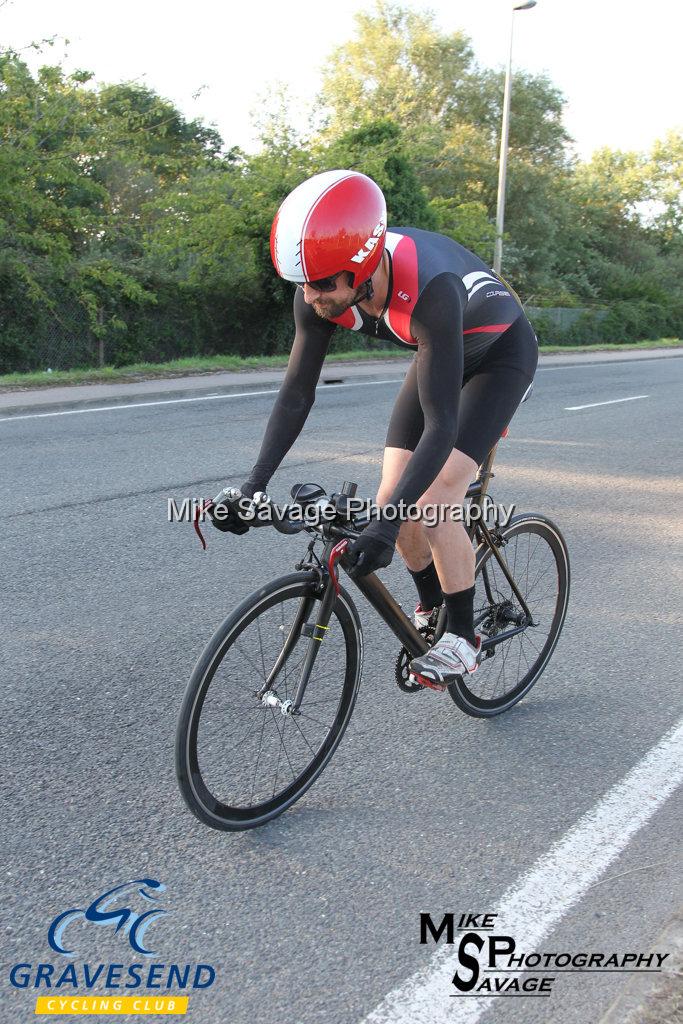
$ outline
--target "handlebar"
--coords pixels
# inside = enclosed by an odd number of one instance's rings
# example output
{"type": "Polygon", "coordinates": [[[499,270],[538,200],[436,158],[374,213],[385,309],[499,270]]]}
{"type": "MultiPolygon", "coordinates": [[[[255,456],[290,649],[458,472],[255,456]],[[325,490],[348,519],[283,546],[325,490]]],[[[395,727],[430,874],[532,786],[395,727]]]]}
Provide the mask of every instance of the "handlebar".
{"type": "Polygon", "coordinates": [[[328,496],[320,489],[320,496],[313,501],[308,501],[304,504],[294,501],[290,506],[279,506],[264,492],[257,492],[250,499],[235,487],[224,487],[216,497],[205,502],[203,506],[197,509],[194,520],[194,527],[204,548],[206,544],[199,526],[201,515],[218,505],[225,504],[236,505],[241,519],[250,526],[257,527],[272,525],[280,534],[293,535],[305,531],[323,533],[331,537],[355,539],[369,521],[369,516],[345,517],[343,502],[349,495],[345,490],[349,485],[345,484],[341,494],[328,496]],[[313,522],[304,514],[307,509],[316,509],[318,522],[313,522]],[[292,518],[291,513],[295,508],[300,511],[296,518],[292,518]]]}

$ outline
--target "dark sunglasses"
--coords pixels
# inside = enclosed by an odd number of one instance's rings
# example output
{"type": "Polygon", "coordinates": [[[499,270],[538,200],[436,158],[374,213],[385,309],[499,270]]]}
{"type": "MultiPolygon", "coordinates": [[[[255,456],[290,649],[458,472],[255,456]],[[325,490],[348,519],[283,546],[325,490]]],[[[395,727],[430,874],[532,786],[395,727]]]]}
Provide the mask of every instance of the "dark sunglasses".
{"type": "MultiPolygon", "coordinates": [[[[336,288],[338,279],[344,271],[340,271],[340,272],[332,276],[312,281],[304,282],[316,291],[325,292],[333,292],[336,288]]],[[[298,285],[303,289],[304,285],[298,285]]]]}

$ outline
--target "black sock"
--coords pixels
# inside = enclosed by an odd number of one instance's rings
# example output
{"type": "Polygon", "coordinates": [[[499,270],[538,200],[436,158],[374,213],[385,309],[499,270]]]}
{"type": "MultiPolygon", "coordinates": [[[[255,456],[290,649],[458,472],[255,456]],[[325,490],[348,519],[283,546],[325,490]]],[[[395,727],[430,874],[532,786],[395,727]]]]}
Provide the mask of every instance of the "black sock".
{"type": "Polygon", "coordinates": [[[433,561],[423,569],[417,572],[409,571],[415,583],[418,593],[420,604],[423,610],[429,611],[443,603],[443,595],[437,572],[433,561]]]}
{"type": "Polygon", "coordinates": [[[447,612],[447,631],[463,637],[474,646],[475,640],[473,617],[473,607],[475,587],[473,586],[466,590],[450,594],[443,594],[447,612]]]}

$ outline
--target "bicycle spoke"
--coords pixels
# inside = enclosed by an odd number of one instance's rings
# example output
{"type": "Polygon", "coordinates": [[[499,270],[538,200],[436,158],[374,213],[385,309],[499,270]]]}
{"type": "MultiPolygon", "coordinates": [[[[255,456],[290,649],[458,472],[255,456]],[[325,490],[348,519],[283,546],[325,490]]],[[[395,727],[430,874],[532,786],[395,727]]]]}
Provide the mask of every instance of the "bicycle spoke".
{"type": "Polygon", "coordinates": [[[273,790],[271,795],[274,796],[276,791],[278,774],[282,750],[284,749],[284,742],[281,736],[281,742],[278,748],[278,753],[273,784],[273,790]]]}
{"type": "Polygon", "coordinates": [[[265,728],[265,715],[262,721],[262,725],[259,743],[259,749],[257,754],[257,758],[254,767],[254,772],[252,780],[252,792],[251,796],[253,801],[253,793],[257,769],[263,742],[263,735],[265,728]]]}
{"type": "MultiPolygon", "coordinates": [[[[241,739],[237,740],[237,748],[241,745],[257,730],[259,726],[258,719],[253,725],[248,728],[246,732],[241,739]]],[[[230,734],[228,733],[227,739],[230,740],[230,734]]]]}
{"type": "MultiPolygon", "coordinates": [[[[495,644],[473,676],[465,676],[455,692],[464,693],[467,700],[490,706],[501,705],[524,685],[524,679],[532,680],[553,635],[563,586],[557,553],[551,539],[553,535],[542,525],[528,528],[523,524],[504,536],[507,542],[499,551],[535,624],[495,644]]],[[[495,641],[496,637],[508,630],[523,609],[493,551],[483,553],[477,573],[477,594],[481,599],[475,611],[475,626],[483,635],[495,641]]],[[[471,713],[469,706],[465,704],[463,708],[471,713]]]]}
{"type": "Polygon", "coordinates": [[[242,649],[240,644],[236,640],[235,646],[240,652],[245,659],[251,664],[259,677],[265,682],[267,677],[267,674],[265,670],[265,665],[264,663],[262,675],[261,673],[251,656],[242,649]]]}
{"type": "Polygon", "coordinates": [[[329,726],[326,724],[321,722],[317,719],[305,712],[300,711],[299,718],[304,718],[317,724],[329,731],[329,726]]]}
{"type": "Polygon", "coordinates": [[[538,655],[541,655],[541,650],[528,635],[526,631],[520,635],[532,646],[538,655]]]}
{"type": "Polygon", "coordinates": [[[263,652],[263,641],[261,631],[261,627],[260,618],[257,618],[256,621],[258,633],[259,647],[259,652],[261,656],[262,665],[263,669],[263,676],[265,680],[266,675],[265,662],[263,652]]]}
{"type": "MultiPolygon", "coordinates": [[[[291,631],[291,626],[289,632],[286,633],[284,619],[284,605],[280,604],[281,617],[282,639],[282,645],[280,653],[284,652],[285,647],[291,631]]],[[[285,699],[288,699],[287,661],[286,658],[283,666],[284,672],[283,680],[285,693],[285,699]]]]}
{"type": "MultiPolygon", "coordinates": [[[[329,739],[339,732],[346,685],[348,632],[341,629],[339,617],[333,612],[332,628],[326,634],[324,646],[315,647],[315,660],[297,716],[282,715],[278,706],[265,704],[255,696],[278,663],[278,671],[269,692],[283,702],[294,700],[313,641],[293,643],[292,629],[301,612],[302,591],[294,589],[291,597],[276,599],[258,614],[245,621],[222,653],[220,663],[207,684],[195,740],[196,754],[203,785],[223,805],[249,811],[253,808],[277,805],[277,801],[294,789],[321,757],[331,754],[329,739]]],[[[314,605],[306,618],[316,622],[314,605]]]]}
{"type": "Polygon", "coordinates": [[[284,724],[281,732],[276,721],[276,726],[280,739],[280,744],[278,748],[278,763],[281,750],[284,751],[285,757],[289,765],[294,781],[296,778],[296,774],[290,760],[284,740],[284,736],[285,724],[284,724]]]}
{"type": "Polygon", "coordinates": [[[525,594],[525,599],[529,599],[535,588],[543,577],[554,571],[554,565],[549,565],[546,569],[539,571],[535,579],[527,590],[525,594]]]}
{"type": "MultiPolygon", "coordinates": [[[[296,781],[296,773],[290,759],[288,751],[286,746],[284,742],[284,738],[282,738],[282,743],[281,745],[283,750],[289,766],[292,773],[293,780],[296,781]]],[[[283,732],[284,734],[284,727],[283,732]]]]}
{"type": "Polygon", "coordinates": [[[292,720],[293,722],[310,751],[313,755],[315,753],[310,745],[297,720],[293,718],[292,720]]]}
{"type": "Polygon", "coordinates": [[[520,652],[524,657],[527,666],[527,670],[531,670],[531,666],[527,657],[525,648],[521,642],[519,643],[520,652]]]}
{"type": "Polygon", "coordinates": [[[307,709],[311,707],[319,707],[326,704],[333,704],[338,707],[339,701],[332,698],[328,700],[314,701],[310,702],[307,700],[302,704],[300,709],[303,708],[307,709]]]}

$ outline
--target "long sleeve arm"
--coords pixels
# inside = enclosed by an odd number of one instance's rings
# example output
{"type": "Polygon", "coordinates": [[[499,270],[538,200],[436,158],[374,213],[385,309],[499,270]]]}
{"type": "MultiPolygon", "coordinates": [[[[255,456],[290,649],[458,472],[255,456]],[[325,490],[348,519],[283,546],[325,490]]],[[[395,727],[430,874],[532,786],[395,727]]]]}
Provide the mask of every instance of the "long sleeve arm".
{"type": "MultiPolygon", "coordinates": [[[[457,437],[459,396],[462,385],[464,355],[463,344],[463,311],[465,299],[464,288],[457,276],[445,273],[434,278],[427,286],[416,304],[411,321],[411,330],[418,343],[417,359],[417,378],[418,394],[424,417],[424,432],[413,454],[389,500],[389,504],[416,502],[436,478],[450,455],[457,437]]],[[[401,522],[381,520],[378,527],[378,536],[394,542],[401,522]]]]}
{"type": "Polygon", "coordinates": [[[273,475],[301,432],[314,402],[316,387],[335,325],[318,317],[305,302],[301,290],[297,288],[294,299],[295,336],[285,376],[269,418],[258,458],[241,490],[249,495],[266,488],[273,475]]]}

